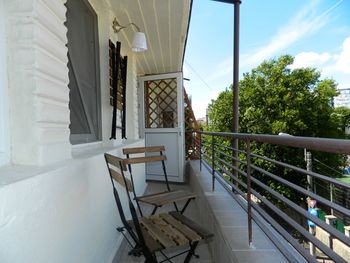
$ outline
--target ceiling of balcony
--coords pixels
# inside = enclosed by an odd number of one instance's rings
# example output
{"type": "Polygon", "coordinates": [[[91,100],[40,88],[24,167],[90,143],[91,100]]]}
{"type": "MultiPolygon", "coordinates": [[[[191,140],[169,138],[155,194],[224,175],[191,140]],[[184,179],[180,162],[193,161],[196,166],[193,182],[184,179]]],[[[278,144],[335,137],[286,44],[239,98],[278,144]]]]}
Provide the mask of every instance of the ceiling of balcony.
{"type": "MultiPolygon", "coordinates": [[[[181,71],[186,40],[191,6],[192,0],[118,0],[110,1],[113,7],[118,20],[122,24],[126,24],[132,22],[139,26],[146,35],[148,47],[147,51],[140,53],[135,53],[138,58],[138,74],[157,74],[171,72],[181,71]]],[[[123,46],[127,45],[130,50],[133,35],[134,27],[129,28],[121,31],[118,36],[123,46]]]]}

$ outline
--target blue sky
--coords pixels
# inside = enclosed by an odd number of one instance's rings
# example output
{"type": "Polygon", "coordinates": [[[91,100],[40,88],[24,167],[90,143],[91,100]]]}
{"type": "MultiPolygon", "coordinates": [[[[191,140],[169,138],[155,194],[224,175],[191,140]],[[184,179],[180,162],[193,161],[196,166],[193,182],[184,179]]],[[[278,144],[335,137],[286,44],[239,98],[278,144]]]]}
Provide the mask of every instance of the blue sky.
{"type": "MultiPolygon", "coordinates": [[[[334,78],[338,83],[338,88],[350,88],[350,0],[243,0],[240,9],[240,73],[247,72],[258,65],[264,60],[286,54],[295,55],[294,67],[315,67],[322,71],[322,78],[334,78]]],[[[197,118],[205,116],[205,110],[211,99],[215,99],[217,95],[232,83],[233,35],[233,5],[207,0],[194,0],[184,66],[184,77],[191,80],[184,83],[187,91],[192,97],[192,105],[197,118]]]]}

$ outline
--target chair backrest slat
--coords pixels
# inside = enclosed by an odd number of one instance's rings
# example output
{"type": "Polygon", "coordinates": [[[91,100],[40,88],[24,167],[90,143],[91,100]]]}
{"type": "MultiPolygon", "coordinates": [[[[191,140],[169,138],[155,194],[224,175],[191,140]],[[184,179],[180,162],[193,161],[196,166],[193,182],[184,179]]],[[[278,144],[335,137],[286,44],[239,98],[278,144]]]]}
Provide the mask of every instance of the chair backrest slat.
{"type": "Polygon", "coordinates": [[[108,163],[121,169],[123,169],[123,171],[127,171],[127,168],[124,162],[123,163],[123,159],[110,154],[105,153],[105,156],[108,163]]]}
{"type": "MultiPolygon", "coordinates": [[[[133,180],[132,169],[132,164],[148,163],[155,162],[161,162],[161,164],[163,171],[165,179],[166,185],[168,191],[171,191],[170,187],[166,170],[165,161],[167,158],[165,154],[164,155],[165,150],[165,146],[160,145],[160,146],[139,147],[131,148],[124,148],[122,153],[126,154],[127,158],[125,159],[125,163],[128,167],[131,177],[132,182],[134,182],[133,180]],[[140,157],[132,157],[130,156],[134,154],[144,154],[144,156],[140,157]]],[[[135,193],[134,191],[134,195],[136,195],[135,193]]]]}
{"type": "Polygon", "coordinates": [[[138,157],[128,158],[124,160],[124,163],[127,164],[132,164],[143,163],[154,162],[167,160],[166,156],[164,155],[160,155],[156,156],[140,157],[138,157]]]}
{"type": "Polygon", "coordinates": [[[163,146],[151,146],[149,147],[143,147],[125,148],[123,149],[123,153],[126,154],[133,154],[144,153],[157,152],[161,152],[165,151],[165,147],[163,146]]]}
{"type": "Polygon", "coordinates": [[[130,179],[126,178],[123,178],[123,176],[121,173],[122,171],[126,171],[127,169],[126,165],[123,159],[120,158],[106,153],[105,156],[110,174],[111,177],[117,182],[124,187],[130,192],[134,191],[133,190],[133,185],[130,179]],[[118,169],[114,169],[114,167],[116,168],[118,169]]]}
{"type": "Polygon", "coordinates": [[[123,178],[122,175],[113,169],[111,168],[109,168],[109,169],[111,173],[112,178],[117,182],[124,187],[126,187],[126,189],[130,192],[134,191],[133,190],[132,184],[130,180],[131,179],[125,178],[125,180],[127,185],[126,186],[123,178]]]}

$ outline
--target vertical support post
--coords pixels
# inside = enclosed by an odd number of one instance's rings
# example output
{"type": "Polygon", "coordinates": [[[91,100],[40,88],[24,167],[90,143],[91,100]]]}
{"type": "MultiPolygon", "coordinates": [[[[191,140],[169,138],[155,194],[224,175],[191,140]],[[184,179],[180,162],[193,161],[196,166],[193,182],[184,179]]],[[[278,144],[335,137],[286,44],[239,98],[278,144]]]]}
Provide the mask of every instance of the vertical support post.
{"type": "MultiPolygon", "coordinates": [[[[330,183],[330,200],[333,204],[333,185],[334,184],[330,183]]],[[[331,210],[331,215],[334,215],[334,211],[332,207],[331,210]]]]}
{"type": "MultiPolygon", "coordinates": [[[[232,133],[239,133],[239,30],[240,12],[240,8],[241,0],[234,0],[234,30],[233,65],[233,120],[232,133]]],[[[233,155],[234,159],[233,160],[233,167],[237,168],[238,162],[237,163],[238,156],[238,152],[234,150],[233,155]]],[[[234,138],[232,148],[238,149],[238,138],[234,138]]],[[[235,169],[232,174],[237,177],[238,173],[235,169]]]]}
{"type": "MultiPolygon", "coordinates": [[[[307,171],[312,171],[312,157],[311,153],[304,149],[305,160],[306,162],[306,167],[307,171]]],[[[311,192],[313,191],[313,182],[312,178],[308,173],[307,178],[307,190],[311,192]]],[[[314,256],[316,252],[316,249],[313,243],[311,242],[309,242],[310,254],[314,256]]],[[[313,227],[309,226],[309,233],[315,236],[316,234],[316,227],[313,227]]],[[[308,209],[310,209],[309,202],[308,203],[308,209]]],[[[310,200],[310,197],[308,197],[308,200],[310,200]]]]}
{"type": "Polygon", "coordinates": [[[206,109],[206,126],[208,127],[209,122],[208,109],[207,107],[206,109]]]}
{"type": "MultiPolygon", "coordinates": [[[[306,151],[306,158],[305,156],[306,161],[307,171],[312,171],[312,156],[311,152],[306,151]]],[[[308,175],[307,176],[307,184],[308,182],[307,189],[309,191],[313,191],[313,180],[312,176],[308,175]]]]}
{"type": "Polygon", "coordinates": [[[199,150],[200,166],[200,171],[202,171],[202,134],[203,133],[199,132],[199,150]]]}
{"type": "Polygon", "coordinates": [[[212,140],[211,145],[212,157],[211,155],[212,159],[212,191],[215,191],[215,153],[214,155],[215,147],[215,138],[213,134],[212,136],[212,140]]]}
{"type": "Polygon", "coordinates": [[[247,154],[246,158],[247,162],[247,195],[248,213],[248,236],[249,246],[253,245],[252,244],[252,214],[251,195],[251,157],[250,140],[246,141],[246,150],[247,154]]]}

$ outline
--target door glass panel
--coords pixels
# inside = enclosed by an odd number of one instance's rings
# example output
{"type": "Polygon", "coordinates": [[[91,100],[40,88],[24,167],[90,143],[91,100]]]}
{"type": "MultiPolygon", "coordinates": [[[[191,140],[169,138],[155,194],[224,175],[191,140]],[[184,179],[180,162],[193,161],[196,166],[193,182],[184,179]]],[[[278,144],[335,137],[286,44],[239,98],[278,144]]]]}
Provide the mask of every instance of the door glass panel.
{"type": "Polygon", "coordinates": [[[145,81],[144,87],[145,89],[145,128],[174,128],[178,127],[177,108],[177,79],[175,78],[166,79],[145,81]]]}

